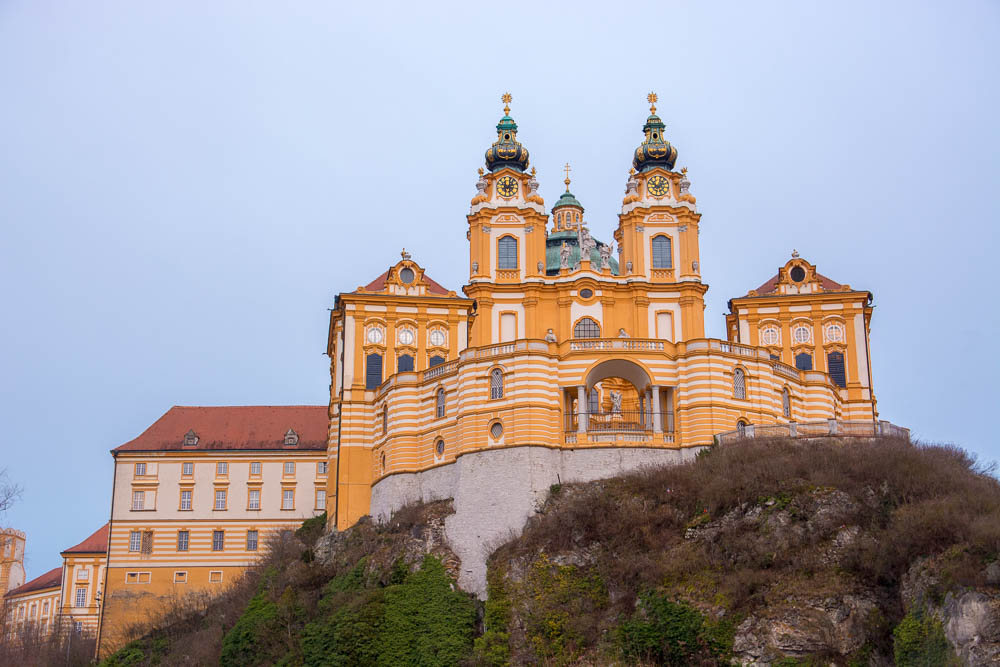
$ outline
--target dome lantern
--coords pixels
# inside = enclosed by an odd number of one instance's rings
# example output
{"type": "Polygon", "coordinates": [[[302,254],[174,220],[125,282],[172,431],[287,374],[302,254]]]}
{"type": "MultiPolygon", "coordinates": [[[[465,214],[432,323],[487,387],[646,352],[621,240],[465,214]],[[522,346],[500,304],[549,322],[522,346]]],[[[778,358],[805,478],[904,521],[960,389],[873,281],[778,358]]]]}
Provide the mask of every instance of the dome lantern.
{"type": "Polygon", "coordinates": [[[633,162],[634,168],[640,173],[654,167],[661,167],[671,170],[675,163],[677,156],[677,151],[664,137],[665,124],[656,114],[655,103],[658,99],[656,93],[651,93],[646,97],[650,104],[651,113],[643,127],[645,138],[641,145],[635,151],[633,162]]]}
{"type": "Polygon", "coordinates": [[[566,190],[560,197],[552,208],[551,211],[555,224],[555,229],[558,230],[574,228],[581,223],[584,209],[582,205],[569,190],[569,186],[571,182],[569,175],[571,169],[568,163],[563,167],[566,174],[564,182],[566,186],[566,190]]]}
{"type": "Polygon", "coordinates": [[[516,139],[517,125],[509,114],[510,110],[509,104],[512,98],[508,92],[501,97],[504,104],[504,115],[500,120],[496,127],[498,135],[497,141],[486,151],[485,158],[486,165],[490,172],[495,172],[503,168],[509,167],[523,172],[527,167],[529,155],[527,149],[516,139]]]}

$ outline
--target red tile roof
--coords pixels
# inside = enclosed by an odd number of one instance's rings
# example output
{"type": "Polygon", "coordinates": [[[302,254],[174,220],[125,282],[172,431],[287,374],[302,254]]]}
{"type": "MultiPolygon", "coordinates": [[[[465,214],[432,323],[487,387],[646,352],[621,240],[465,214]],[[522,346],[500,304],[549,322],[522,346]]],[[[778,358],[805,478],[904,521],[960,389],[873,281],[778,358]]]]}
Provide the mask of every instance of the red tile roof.
{"type": "MultiPolygon", "coordinates": [[[[776,289],[779,281],[779,274],[775,275],[755,290],[760,295],[772,294],[776,289]]],[[[822,288],[826,291],[840,291],[844,287],[840,284],[820,274],[815,274],[819,280],[822,288]]]]}
{"type": "Polygon", "coordinates": [[[136,438],[116,448],[113,452],[146,451],[217,450],[325,450],[327,446],[329,419],[327,406],[257,406],[201,407],[174,406],[136,438]],[[290,427],[299,437],[297,447],[284,447],[284,437],[290,427]],[[198,437],[197,445],[189,447],[183,445],[185,434],[191,429],[198,437]]]}
{"type": "Polygon", "coordinates": [[[107,551],[109,534],[109,523],[107,523],[100,528],[80,543],[63,551],[62,554],[71,553],[103,553],[107,551]]]}
{"type": "Polygon", "coordinates": [[[62,576],[62,566],[55,568],[44,574],[6,593],[7,597],[25,594],[42,590],[61,586],[62,576]]]}
{"type": "MultiPolygon", "coordinates": [[[[432,279],[424,272],[422,280],[426,284],[428,293],[447,296],[450,291],[432,279]]],[[[378,292],[384,290],[389,271],[389,269],[363,288],[366,291],[378,292]]]]}

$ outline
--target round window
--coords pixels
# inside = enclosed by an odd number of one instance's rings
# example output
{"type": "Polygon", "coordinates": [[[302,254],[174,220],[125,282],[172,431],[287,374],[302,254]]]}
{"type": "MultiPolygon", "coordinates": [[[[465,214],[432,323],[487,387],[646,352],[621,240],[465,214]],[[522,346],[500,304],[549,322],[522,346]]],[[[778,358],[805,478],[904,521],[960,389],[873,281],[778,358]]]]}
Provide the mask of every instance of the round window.
{"type": "Polygon", "coordinates": [[[790,271],[790,277],[792,281],[797,282],[802,282],[805,278],[805,270],[800,266],[794,266],[790,271]]]}
{"type": "Polygon", "coordinates": [[[767,327],[761,331],[761,339],[763,344],[769,346],[776,345],[779,340],[779,333],[777,329],[773,327],[767,327]]]}
{"type": "Polygon", "coordinates": [[[415,340],[415,334],[413,330],[408,328],[404,328],[399,331],[398,338],[400,344],[409,346],[413,344],[415,340]]]}
{"type": "Polygon", "coordinates": [[[430,332],[429,337],[430,342],[434,346],[442,346],[445,344],[446,338],[445,334],[442,330],[436,329],[430,332]]]}
{"type": "Polygon", "coordinates": [[[810,334],[808,328],[804,326],[799,326],[794,329],[793,334],[793,338],[796,343],[808,343],[810,339],[810,334]]]}
{"type": "Polygon", "coordinates": [[[593,291],[590,289],[582,289],[579,293],[580,297],[584,299],[590,299],[593,295],[593,291]]]}
{"type": "Polygon", "coordinates": [[[443,439],[439,439],[436,444],[435,450],[438,456],[443,455],[445,447],[445,443],[443,439]]]}
{"type": "Polygon", "coordinates": [[[504,134],[504,140],[508,140],[510,139],[510,135],[508,134],[504,134]]]}
{"type": "Polygon", "coordinates": [[[368,343],[373,344],[379,344],[383,342],[384,336],[382,329],[379,327],[372,327],[368,329],[366,337],[368,343]]]}
{"type": "Polygon", "coordinates": [[[494,440],[499,440],[503,435],[504,430],[501,422],[495,422],[490,428],[490,433],[494,440]]]}
{"type": "Polygon", "coordinates": [[[841,342],[844,338],[844,330],[842,326],[838,324],[831,324],[826,328],[827,339],[832,342],[841,342]]]}
{"type": "Polygon", "coordinates": [[[658,133],[654,132],[653,135],[652,134],[654,140],[657,139],[658,139],[658,133]]]}
{"type": "Polygon", "coordinates": [[[400,279],[403,284],[411,284],[415,277],[413,270],[409,268],[403,268],[400,272],[400,279]]]}

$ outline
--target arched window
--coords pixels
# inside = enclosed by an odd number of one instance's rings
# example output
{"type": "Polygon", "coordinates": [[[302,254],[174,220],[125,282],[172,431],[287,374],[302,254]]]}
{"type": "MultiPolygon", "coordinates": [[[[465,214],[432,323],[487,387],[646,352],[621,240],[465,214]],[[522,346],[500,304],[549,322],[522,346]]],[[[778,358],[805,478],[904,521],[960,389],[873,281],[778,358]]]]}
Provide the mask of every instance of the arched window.
{"type": "Polygon", "coordinates": [[[828,353],[827,357],[828,367],[828,371],[835,385],[839,387],[846,387],[846,373],[843,353],[838,351],[833,351],[828,353]]]}
{"type": "Polygon", "coordinates": [[[379,386],[382,380],[382,355],[377,353],[369,353],[366,358],[366,389],[370,390],[375,389],[379,386]]]}
{"type": "Polygon", "coordinates": [[[498,239],[498,263],[497,265],[499,269],[518,269],[518,260],[517,239],[510,236],[506,236],[498,239]]]}
{"type": "Polygon", "coordinates": [[[746,399],[746,380],[745,371],[741,368],[737,368],[734,370],[733,381],[733,392],[734,398],[741,399],[746,399]]]}
{"type": "Polygon", "coordinates": [[[802,370],[809,371],[813,369],[813,362],[811,354],[803,352],[796,355],[795,358],[795,365],[797,369],[802,370]]]}
{"type": "Polygon", "coordinates": [[[388,412],[387,405],[383,405],[382,410],[381,419],[382,417],[382,431],[383,435],[387,435],[387,416],[388,412]]]}
{"type": "Polygon", "coordinates": [[[412,355],[405,354],[399,356],[397,360],[397,372],[412,372],[414,369],[414,359],[412,355]]]}
{"type": "Polygon", "coordinates": [[[584,317],[578,321],[574,327],[574,338],[599,338],[601,334],[600,328],[596,321],[588,317],[584,317]]]}
{"type": "Polygon", "coordinates": [[[441,418],[445,416],[445,390],[442,388],[438,388],[436,395],[436,418],[441,418]]]}
{"type": "Polygon", "coordinates": [[[652,268],[672,268],[671,238],[660,234],[652,239],[652,268]]]}
{"type": "Polygon", "coordinates": [[[746,433],[746,423],[742,421],[737,421],[737,432],[740,437],[745,437],[746,433]]]}
{"type": "Polygon", "coordinates": [[[597,414],[600,410],[600,400],[599,393],[596,387],[592,388],[588,397],[588,409],[591,414],[597,414]]]}
{"type": "Polygon", "coordinates": [[[791,414],[790,395],[789,391],[786,386],[782,391],[782,403],[783,417],[790,418],[791,414]]]}
{"type": "Polygon", "coordinates": [[[498,368],[491,370],[490,377],[490,399],[501,399],[504,395],[504,380],[502,371],[498,368]]]}
{"type": "Polygon", "coordinates": [[[441,364],[445,363],[445,358],[439,355],[435,355],[430,357],[429,362],[429,368],[432,368],[441,364]]]}

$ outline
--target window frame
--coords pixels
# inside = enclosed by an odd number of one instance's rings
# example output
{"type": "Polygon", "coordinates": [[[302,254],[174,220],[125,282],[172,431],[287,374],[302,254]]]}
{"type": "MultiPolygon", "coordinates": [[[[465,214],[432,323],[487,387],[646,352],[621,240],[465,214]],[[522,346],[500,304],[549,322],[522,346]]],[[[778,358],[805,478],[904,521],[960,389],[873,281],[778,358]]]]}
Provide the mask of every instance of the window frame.
{"type": "Polygon", "coordinates": [[[515,270],[519,269],[519,247],[518,238],[514,235],[506,234],[497,238],[497,270],[515,270]]]}
{"type": "Polygon", "coordinates": [[[216,461],[216,477],[228,477],[228,461],[216,461]]]}
{"type": "Polygon", "coordinates": [[[179,506],[179,511],[193,511],[193,489],[180,489],[179,506]],[[186,500],[186,506],[184,505],[186,500]]]}
{"type": "Polygon", "coordinates": [[[142,531],[138,530],[131,530],[129,534],[129,553],[139,553],[141,549],[142,531]]]}
{"type": "Polygon", "coordinates": [[[365,390],[375,390],[380,386],[383,380],[384,372],[384,359],[381,352],[373,351],[365,355],[365,390]],[[377,361],[377,378],[375,372],[374,361],[377,361]]]}
{"type": "Polygon", "coordinates": [[[252,478],[258,478],[262,476],[262,461],[252,461],[250,463],[249,476],[252,478]]]}
{"type": "Polygon", "coordinates": [[[446,416],[446,393],[443,387],[438,387],[435,393],[435,417],[437,420],[446,416]]]}
{"type": "Polygon", "coordinates": [[[227,489],[221,489],[217,488],[214,491],[213,511],[226,511],[228,507],[228,496],[227,489]],[[220,497],[222,502],[220,508],[220,497]]]}
{"type": "Polygon", "coordinates": [[[741,367],[735,367],[733,373],[733,379],[732,383],[733,387],[733,398],[739,400],[746,400],[748,393],[748,376],[745,370],[741,367]]]}
{"type": "Polygon", "coordinates": [[[501,400],[504,398],[505,390],[505,379],[503,370],[499,368],[492,368],[489,374],[489,384],[490,400],[501,400]]]}
{"type": "Polygon", "coordinates": [[[248,511],[260,511],[261,507],[261,489],[257,488],[248,489],[247,506],[248,511]]]}
{"type": "Polygon", "coordinates": [[[75,591],[74,602],[73,607],[78,608],[87,607],[87,598],[88,586],[76,586],[75,591]]]}
{"type": "Polygon", "coordinates": [[[211,549],[212,552],[225,552],[225,530],[213,529],[211,549]]]}
{"type": "Polygon", "coordinates": [[[258,529],[248,529],[246,533],[246,551],[259,551],[259,533],[258,529]],[[251,535],[252,537],[252,547],[251,544],[251,535]]]}
{"type": "Polygon", "coordinates": [[[181,466],[181,477],[193,477],[193,470],[194,462],[182,462],[181,466]]]}
{"type": "Polygon", "coordinates": [[[315,510],[326,510],[326,489],[319,488],[315,490],[315,510]]]}
{"type": "Polygon", "coordinates": [[[594,339],[598,339],[602,337],[601,325],[594,319],[588,316],[582,316],[573,324],[573,338],[585,340],[594,339]],[[595,331],[597,335],[588,335],[595,331]]]}
{"type": "Polygon", "coordinates": [[[190,531],[187,529],[177,530],[176,543],[176,552],[188,552],[190,549],[190,531]]]}
{"type": "Polygon", "coordinates": [[[134,477],[146,477],[147,464],[144,462],[136,462],[134,465],[134,477]]]}
{"type": "Polygon", "coordinates": [[[295,488],[282,487],[281,506],[281,511],[293,511],[295,508],[295,488]],[[290,506],[286,506],[286,501],[290,495],[291,501],[290,506]]]}
{"type": "Polygon", "coordinates": [[[668,234],[657,234],[651,238],[650,244],[651,254],[651,267],[654,269],[673,269],[672,258],[672,248],[673,244],[672,239],[668,234]],[[661,265],[665,258],[666,264],[661,265]],[[665,257],[664,254],[664,241],[665,243],[665,257]],[[656,242],[661,241],[661,243],[656,242]]]}
{"type": "Polygon", "coordinates": [[[132,494],[132,500],[131,511],[145,511],[145,490],[137,490],[133,489],[132,494]]]}

